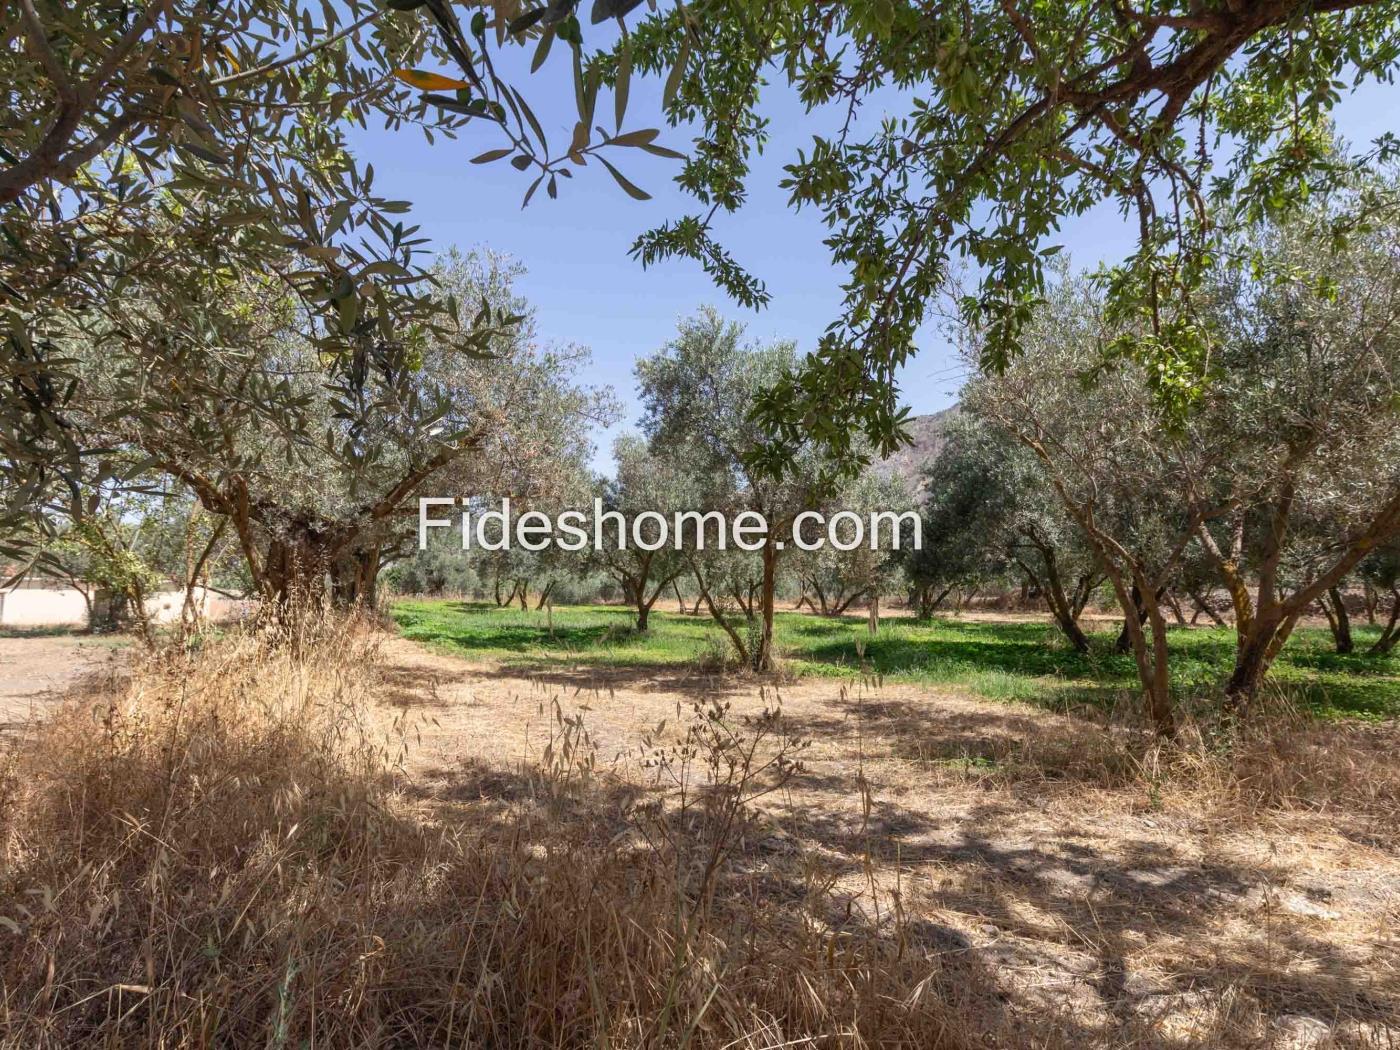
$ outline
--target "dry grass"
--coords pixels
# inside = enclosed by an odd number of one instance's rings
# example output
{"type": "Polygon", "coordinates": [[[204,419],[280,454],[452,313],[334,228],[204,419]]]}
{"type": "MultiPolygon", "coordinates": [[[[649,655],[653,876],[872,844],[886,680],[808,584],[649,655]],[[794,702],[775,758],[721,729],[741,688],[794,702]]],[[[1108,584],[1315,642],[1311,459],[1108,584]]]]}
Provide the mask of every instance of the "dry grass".
{"type": "Polygon", "coordinates": [[[1307,837],[1264,851],[1256,825],[1319,819],[1380,857],[1393,851],[1398,781],[1394,727],[1314,726],[1278,713],[1231,737],[1194,728],[1180,746],[1163,751],[1132,725],[1099,725],[1021,708],[953,700],[934,706],[914,690],[784,689],[782,716],[765,708],[774,698],[716,692],[685,705],[663,690],[593,689],[583,717],[566,710],[568,690],[537,681],[526,697],[504,692],[455,703],[362,624],[329,624],[288,646],[245,633],[136,667],[125,686],[91,685],[11,750],[0,792],[0,1045],[206,1047],[1080,1047],[1388,1046],[1397,981],[1364,918],[1289,912],[1299,893],[1279,872],[1321,864],[1307,837]],[[1289,1027],[1327,1013],[1328,1041],[1310,1043],[1289,1027]],[[529,762],[508,758],[528,714],[529,762]],[[379,702],[408,695],[410,676],[427,708],[379,702]],[[435,750],[444,776],[434,781],[417,756],[435,750]]]}
{"type": "Polygon", "coordinates": [[[710,786],[670,805],[634,805],[625,787],[591,775],[583,729],[562,716],[545,767],[494,783],[498,807],[478,807],[436,823],[395,792],[396,728],[374,722],[374,635],[352,628],[272,650],[250,634],[137,667],[124,693],[75,697],[14,754],[4,781],[0,1022],[5,1046],[613,1046],[758,1047],[821,1033],[836,1045],[956,1045],[925,968],[880,938],[839,937],[734,893],[731,845],[749,823],[747,800],[785,774],[774,723],[735,730],[716,710],[700,711],[689,752],[663,749],[667,768],[694,763],[693,786],[710,786]]]}
{"type": "Polygon", "coordinates": [[[1147,792],[1154,805],[1209,815],[1221,826],[1246,826],[1280,820],[1297,813],[1327,813],[1369,839],[1395,848],[1400,842],[1400,724],[1319,720],[1278,700],[1239,724],[1184,720],[1177,737],[1168,743],[1155,738],[1141,718],[1124,723],[1110,718],[1059,720],[1033,715],[1013,721],[1023,732],[985,735],[975,755],[951,756],[936,738],[929,753],[944,778],[971,777],[1003,786],[1068,784],[1080,789],[1147,792]]]}
{"type": "Polygon", "coordinates": [[[1364,827],[1373,838],[1394,847],[1400,840],[1400,725],[1392,721],[1378,724],[1320,722],[1294,714],[1262,718],[1237,732],[1226,751],[1200,749],[1213,776],[1213,787],[1249,813],[1273,810],[1304,810],[1333,814],[1364,827]]]}

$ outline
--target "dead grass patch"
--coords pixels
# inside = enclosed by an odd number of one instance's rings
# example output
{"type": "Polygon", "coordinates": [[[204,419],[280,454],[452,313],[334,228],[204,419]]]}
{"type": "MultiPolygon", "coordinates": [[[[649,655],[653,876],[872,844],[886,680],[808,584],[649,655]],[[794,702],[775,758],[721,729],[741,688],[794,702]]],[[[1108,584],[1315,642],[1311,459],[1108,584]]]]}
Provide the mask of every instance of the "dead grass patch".
{"type": "Polygon", "coordinates": [[[499,804],[461,806],[432,820],[395,786],[404,727],[376,715],[375,636],[353,625],[274,649],[249,633],[136,667],[125,691],[77,695],[11,757],[0,807],[4,865],[0,878],[0,1018],[5,1046],[467,1046],[768,1047],[818,1037],[832,1045],[960,1046],[926,965],[875,936],[837,935],[811,921],[805,908],[767,910],[732,851],[750,823],[749,802],[767,778],[782,777],[771,729],[713,713],[667,761],[695,767],[689,799],[639,805],[635,791],[594,771],[585,729],[560,711],[542,766],[481,785],[499,804]]]}
{"type": "Polygon", "coordinates": [[[1393,1046],[1399,985],[1394,937],[1400,869],[1394,854],[1394,728],[1317,725],[1275,717],[1228,735],[1196,729],[1165,750],[1128,722],[1099,722],[906,688],[716,681],[603,685],[499,677],[387,641],[362,625],[329,625],[294,649],[245,634],[136,667],[127,685],[91,683],[8,756],[0,798],[0,1046],[710,1047],[1150,1047],[1393,1046]]]}

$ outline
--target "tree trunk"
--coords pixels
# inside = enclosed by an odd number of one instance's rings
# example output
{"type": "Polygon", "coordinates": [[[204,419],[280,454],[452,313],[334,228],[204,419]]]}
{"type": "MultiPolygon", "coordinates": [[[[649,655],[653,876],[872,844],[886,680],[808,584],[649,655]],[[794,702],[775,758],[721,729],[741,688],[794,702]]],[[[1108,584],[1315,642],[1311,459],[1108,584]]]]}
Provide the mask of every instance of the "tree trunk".
{"type": "Polygon", "coordinates": [[[362,548],[353,548],[342,552],[331,564],[332,601],[337,609],[363,607],[371,610],[377,607],[377,583],[381,562],[381,548],[376,545],[362,548]]]}
{"type": "Polygon", "coordinates": [[[914,597],[917,619],[929,619],[953,589],[951,585],[942,589],[935,597],[932,586],[921,586],[917,588],[914,597]]]}
{"type": "Polygon", "coordinates": [[[1043,584],[1037,575],[1026,565],[1018,560],[1032,585],[1042,593],[1058,626],[1076,651],[1082,654],[1089,652],[1089,642],[1077,621],[1077,615],[1071,602],[1065,593],[1053,549],[1036,544],[1041,557],[1045,579],[1043,584]]]}
{"type": "Polygon", "coordinates": [[[182,633],[186,634],[190,631],[199,629],[204,619],[204,610],[194,596],[201,576],[205,577],[205,601],[208,596],[208,579],[207,564],[230,519],[223,517],[212,531],[209,539],[197,557],[191,557],[193,551],[187,550],[185,590],[184,604],[181,611],[182,633]]]}
{"type": "Polygon", "coordinates": [[[640,584],[637,591],[638,605],[637,631],[644,634],[648,629],[648,621],[650,612],[660,598],[666,586],[675,582],[676,577],[672,576],[658,581],[649,598],[645,594],[645,584],[640,584]]]}
{"type": "Polygon", "coordinates": [[[1354,651],[1354,643],[1351,630],[1349,615],[1339,588],[1331,587],[1320,601],[1329,624],[1334,640],[1335,651],[1339,654],[1348,654],[1354,651]]]}
{"type": "Polygon", "coordinates": [[[720,625],[729,638],[740,661],[747,664],[749,660],[749,652],[742,638],[715,602],[692,555],[688,551],[685,556],[688,564],[695,578],[699,594],[696,600],[698,614],[698,606],[703,601],[708,609],[713,620],[720,625]]]}
{"type": "Polygon", "coordinates": [[[1196,611],[1190,623],[1194,624],[1200,613],[1204,612],[1211,620],[1215,626],[1225,626],[1225,620],[1218,614],[1210,603],[1208,596],[1203,596],[1197,591],[1187,591],[1196,607],[1196,611]]]}
{"type": "Polygon", "coordinates": [[[1267,644],[1261,631],[1258,636],[1251,637],[1238,648],[1234,670],[1225,687],[1226,709],[1240,714],[1245,713],[1250,702],[1257,694],[1260,683],[1267,668],[1266,652],[1267,644]]]}
{"type": "Polygon", "coordinates": [[[550,596],[555,585],[555,581],[551,579],[540,595],[536,603],[536,611],[541,611],[549,601],[550,596]]]}
{"type": "MultiPolygon", "coordinates": [[[[94,606],[92,588],[78,581],[73,581],[73,585],[83,599],[85,607],[85,620],[89,630],[93,630],[94,612],[94,606]]],[[[0,594],[0,605],[3,605],[3,594],[0,594]]]]}
{"type": "Polygon", "coordinates": [[[1098,585],[1102,582],[1102,578],[1096,578],[1095,574],[1091,572],[1080,576],[1077,580],[1071,605],[1071,612],[1076,622],[1083,612],[1098,585]]]}
{"type": "Polygon", "coordinates": [[[1165,622],[1155,599],[1147,609],[1142,599],[1143,592],[1137,581],[1129,588],[1115,569],[1109,577],[1124,614],[1124,628],[1147,702],[1148,712],[1159,736],[1169,738],[1174,737],[1176,729],[1169,688],[1169,655],[1166,645],[1165,622]],[[1151,649],[1143,628],[1146,621],[1150,621],[1153,634],[1151,649]]]}
{"type": "Polygon", "coordinates": [[[1400,636],[1400,589],[1392,588],[1392,606],[1386,626],[1377,640],[1368,651],[1371,655],[1385,655],[1391,652],[1400,636]]]}
{"type": "Polygon", "coordinates": [[[94,633],[107,633],[120,629],[125,612],[125,604],[124,597],[110,588],[103,585],[96,585],[92,599],[88,603],[88,627],[94,633]]]}
{"type": "Polygon", "coordinates": [[[149,649],[154,647],[154,640],[144,586],[140,580],[132,580],[130,598],[128,606],[136,625],[138,634],[145,646],[149,649]]]}
{"type": "Polygon", "coordinates": [[[274,621],[285,622],[321,605],[325,597],[325,578],[332,561],[326,537],[303,523],[294,523],[270,540],[263,564],[262,593],[274,621]]]}
{"type": "Polygon", "coordinates": [[[646,596],[644,584],[639,584],[634,591],[635,597],[636,618],[635,629],[637,633],[647,633],[649,629],[649,615],[663,588],[665,583],[657,586],[649,599],[646,596]]]}
{"type": "Polygon", "coordinates": [[[770,542],[764,546],[762,554],[763,570],[761,589],[761,625],[758,643],[753,654],[753,666],[756,671],[763,672],[771,671],[773,666],[773,632],[777,561],[778,556],[775,547],[770,542]]]}
{"type": "Polygon", "coordinates": [[[1075,618],[1070,614],[1056,612],[1056,620],[1058,625],[1075,651],[1081,654],[1088,654],[1090,646],[1087,637],[1075,618]]]}
{"type": "Polygon", "coordinates": [[[1159,734],[1169,738],[1175,735],[1175,722],[1170,693],[1169,658],[1165,618],[1161,614],[1161,605],[1154,599],[1148,606],[1147,611],[1153,638],[1152,687],[1149,693],[1149,713],[1159,734]]]}
{"type": "Polygon", "coordinates": [[[743,610],[743,619],[749,620],[753,620],[753,588],[749,587],[749,598],[746,600],[742,590],[736,585],[728,592],[734,599],[734,603],[740,607],[738,608],[743,610]]]}
{"type": "Polygon", "coordinates": [[[1275,605],[1265,610],[1257,611],[1251,621],[1247,632],[1241,636],[1238,643],[1235,667],[1225,689],[1227,711],[1243,715],[1257,694],[1265,674],[1289,637],[1297,619],[1297,613],[1290,615],[1285,613],[1282,606],[1275,605]]]}
{"type": "Polygon", "coordinates": [[[847,612],[851,605],[857,600],[864,596],[869,592],[869,588],[854,591],[840,599],[839,603],[832,609],[830,615],[835,616],[840,616],[847,612]]]}
{"type": "MultiPolygon", "coordinates": [[[[1140,626],[1148,620],[1149,614],[1138,586],[1134,584],[1131,590],[1131,597],[1136,613],[1137,624],[1140,626]]],[[[1130,651],[1131,645],[1131,638],[1128,621],[1130,614],[1125,613],[1124,623],[1119,636],[1115,644],[1115,650],[1120,653],[1126,653],[1130,651]]],[[[1158,592],[1156,597],[1159,602],[1164,588],[1158,592]]]]}

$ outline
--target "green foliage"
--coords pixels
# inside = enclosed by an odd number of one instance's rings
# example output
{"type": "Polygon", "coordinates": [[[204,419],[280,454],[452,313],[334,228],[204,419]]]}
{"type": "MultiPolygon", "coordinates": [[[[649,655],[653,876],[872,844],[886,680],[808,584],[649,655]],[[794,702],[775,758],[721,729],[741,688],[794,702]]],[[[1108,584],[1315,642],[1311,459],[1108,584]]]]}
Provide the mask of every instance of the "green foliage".
{"type": "Polygon", "coordinates": [[[839,614],[853,602],[887,593],[898,577],[903,557],[917,557],[920,552],[913,551],[914,529],[911,519],[880,526],[879,548],[872,549],[869,529],[873,514],[901,516],[914,508],[914,500],[899,476],[884,476],[868,471],[845,482],[824,505],[822,513],[829,524],[835,515],[847,512],[857,515],[866,531],[861,543],[849,550],[841,550],[829,543],[826,526],[806,528],[805,542],[821,544],[818,550],[794,552],[794,569],[803,592],[818,612],[839,614]],[[898,527],[899,551],[895,551],[895,528],[898,527]]]}
{"type": "MultiPolygon", "coordinates": [[[[59,494],[72,518],[82,514],[79,494],[116,479],[110,450],[82,419],[90,392],[72,343],[94,345],[170,382],[139,382],[124,392],[122,412],[150,422],[163,412],[189,411],[186,384],[237,385],[250,324],[291,311],[301,314],[300,337],[341,419],[363,434],[383,402],[412,400],[426,342],[448,343],[470,360],[493,353],[492,343],[523,318],[490,303],[437,294],[420,260],[425,239],[401,218],[408,205],[377,194],[373,166],[360,166],[347,148],[346,128],[372,119],[452,138],[472,124],[511,143],[502,153],[528,159],[544,134],[519,91],[496,75],[486,50],[485,25],[475,18],[469,41],[448,4],[243,0],[215,5],[186,0],[68,5],[48,0],[23,0],[0,14],[0,75],[8,85],[0,125],[0,480],[5,490],[0,516],[9,527],[59,494]],[[451,63],[465,81],[414,67],[451,63]]],[[[296,392],[257,379],[223,403],[249,409],[261,424],[315,445],[321,440],[296,392]]],[[[649,130],[622,132],[598,144],[667,153],[649,130]]],[[[199,418],[208,431],[229,430],[233,420],[199,418]]],[[[553,195],[558,167],[539,161],[553,195]]],[[[353,441],[339,451],[348,463],[363,453],[353,441]]]]}
{"type": "Polygon", "coordinates": [[[784,550],[777,538],[789,528],[798,514],[821,506],[834,495],[848,465],[825,456],[813,435],[796,430],[776,437],[754,428],[749,412],[755,397],[790,370],[796,359],[796,346],[790,342],[743,345],[743,327],[724,320],[715,310],[705,309],[681,322],[675,340],[637,365],[644,414],[643,427],[655,450],[683,461],[699,483],[692,488],[699,509],[738,515],[749,511],[761,515],[768,528],[760,559],[732,549],[687,552],[687,563],[712,615],[724,626],[741,658],[766,671],[771,658],[772,618],[777,577],[784,550]],[[744,611],[747,632],[756,618],[762,623],[757,646],[750,646],[725,612],[730,599],[744,611]],[[790,467],[782,476],[755,468],[757,464],[781,449],[790,467]]]}
{"type": "MultiPolygon", "coordinates": [[[[1091,632],[1091,652],[1081,655],[1066,647],[1046,623],[996,622],[943,618],[922,622],[896,617],[884,618],[878,637],[868,637],[864,616],[832,618],[781,611],[776,618],[777,646],[786,672],[799,675],[847,678],[872,670],[891,680],[965,689],[991,699],[1036,703],[1058,709],[1132,702],[1136,691],[1132,657],[1113,652],[1116,624],[1091,632]]],[[[628,609],[617,606],[555,607],[553,636],[543,614],[461,602],[398,601],[391,612],[404,636],[450,654],[497,661],[518,672],[588,668],[689,671],[723,640],[718,628],[703,618],[656,610],[649,633],[635,633],[628,609]]],[[[1277,686],[1297,703],[1325,717],[1383,718],[1400,716],[1400,655],[1381,657],[1358,654],[1337,657],[1325,629],[1295,631],[1276,669],[1277,686]]],[[[1234,633],[1227,629],[1171,630],[1174,688],[1185,701],[1205,694],[1227,674],[1234,657],[1234,633]]],[[[1359,638],[1366,643],[1378,633],[1375,628],[1360,628],[1359,638]]]]}
{"type": "Polygon", "coordinates": [[[159,584],[162,575],[138,552],[130,547],[132,529],[108,517],[101,519],[90,518],[79,522],[53,544],[56,554],[73,558],[80,564],[78,575],[80,579],[128,598],[137,598],[159,584]]]}
{"type": "MultiPolygon", "coordinates": [[[[1367,78],[1390,79],[1400,53],[1394,7],[1381,1],[1329,6],[1076,3],[915,3],[911,0],[872,0],[836,5],[704,0],[655,11],[624,37],[631,68],[667,78],[667,118],[699,131],[679,181],[708,211],[667,222],[638,239],[633,251],[648,265],[673,255],[695,259],[735,298],[748,306],[766,301],[764,286],[725,252],[712,231],[715,212],[743,207],[751,158],[769,139],[761,105],[767,91],[788,89],[837,125],[795,155],[782,184],[794,209],[815,209],[826,228],[831,259],[848,274],[840,309],[809,362],[762,397],[756,415],[777,436],[802,426],[843,450],[851,447],[845,421],[857,420],[880,453],[898,447],[903,421],[893,377],[915,350],[918,330],[955,260],[966,260],[978,284],[960,303],[965,321],[984,332],[982,363],[1000,368],[1015,354],[1045,283],[1062,221],[1104,203],[1117,205],[1139,231],[1139,246],[1111,287],[1114,309],[1145,324],[1118,347],[1152,366],[1163,404],[1180,414],[1204,382],[1209,334],[1192,316],[1215,229],[1285,212],[1354,166],[1331,142],[1327,116],[1346,88],[1367,78]],[[888,115],[866,120],[860,110],[879,106],[888,115]]],[[[785,446],[760,449],[769,468],[786,466],[785,446]]],[[[1387,137],[1366,160],[1394,151],[1387,137]]],[[[611,69],[616,57],[604,53],[593,67],[611,69]]]]}

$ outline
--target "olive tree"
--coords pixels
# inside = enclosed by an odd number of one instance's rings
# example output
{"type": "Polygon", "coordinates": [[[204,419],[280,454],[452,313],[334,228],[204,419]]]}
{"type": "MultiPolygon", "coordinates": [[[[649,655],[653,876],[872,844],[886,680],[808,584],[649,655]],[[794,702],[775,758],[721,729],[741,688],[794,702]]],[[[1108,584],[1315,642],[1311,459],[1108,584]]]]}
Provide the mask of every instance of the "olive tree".
{"type": "Polygon", "coordinates": [[[1373,655],[1386,655],[1392,652],[1400,638],[1400,541],[1393,540],[1374,549],[1360,564],[1358,571],[1363,580],[1378,593],[1389,595],[1390,608],[1378,637],[1368,651],[1373,655]]]}
{"type": "Polygon", "coordinates": [[[526,306],[511,290],[514,269],[495,259],[453,257],[436,275],[450,300],[480,303],[471,325],[477,336],[495,320],[484,349],[442,337],[434,327],[398,329],[394,353],[365,353],[355,366],[361,373],[351,387],[329,384],[320,366],[318,345],[304,334],[309,315],[270,282],[239,281],[224,289],[229,296],[200,341],[169,331],[162,315],[135,299],[121,328],[102,332],[102,343],[76,352],[85,395],[79,407],[82,428],[112,445],[134,449],[153,467],[187,484],[209,511],[228,518],[257,589],[273,610],[319,600],[328,574],[336,601],[370,601],[386,543],[412,535],[416,495],[429,480],[446,480],[449,467],[468,462],[484,467],[520,459],[519,450],[537,441],[541,410],[558,413],[557,435],[576,433],[570,422],[594,409],[596,397],[559,379],[562,369],[584,353],[576,348],[543,351],[534,344],[526,306]]]}
{"type": "Polygon", "coordinates": [[[923,502],[921,509],[922,543],[918,549],[908,547],[900,552],[900,563],[909,588],[910,603],[919,619],[929,619],[955,589],[973,590],[986,580],[1004,575],[1007,569],[1003,553],[985,543],[975,524],[989,503],[979,472],[970,476],[966,471],[969,461],[957,454],[947,458],[946,451],[925,469],[923,502]]]}
{"type": "MultiPolygon", "coordinates": [[[[143,0],[73,4],[52,0],[17,0],[0,11],[0,74],[7,86],[0,113],[0,388],[0,516],[11,529],[58,493],[69,496],[69,518],[83,515],[81,491],[111,481],[101,434],[84,430],[86,392],[69,349],[75,328],[104,343],[125,324],[127,303],[141,299],[164,318],[170,340],[210,339],[233,283],[254,280],[276,286],[256,294],[293,299],[315,322],[299,326],[321,372],[352,404],[365,394],[366,358],[405,376],[418,359],[393,333],[398,328],[434,325],[443,337],[467,335],[450,305],[436,295],[420,257],[425,240],[401,218],[408,206],[378,194],[372,166],[360,164],[348,147],[347,128],[376,120],[450,139],[470,130],[482,161],[506,157],[550,180],[573,173],[548,148],[540,125],[519,91],[498,75],[488,53],[486,12],[463,24],[449,3],[370,0],[309,4],[296,0],[143,0]]],[[[644,131],[570,144],[571,166],[615,147],[664,150],[644,131]]],[[[490,20],[502,42],[508,12],[497,10],[490,20]]],[[[286,431],[304,418],[288,411],[276,424],[286,431]]],[[[475,336],[477,351],[493,336],[487,324],[475,336]]],[[[150,386],[143,395],[158,400],[163,388],[150,386]]],[[[164,410],[192,402],[174,396],[164,410]]]]}
{"type": "Polygon", "coordinates": [[[329,318],[346,318],[319,330],[326,374],[348,379],[362,322],[400,320],[428,303],[406,283],[423,274],[414,264],[412,239],[392,216],[406,207],[376,195],[371,170],[361,170],[345,150],[342,118],[424,119],[436,113],[390,73],[399,58],[416,61],[429,46],[407,18],[361,0],[314,17],[303,5],[272,0],[244,0],[215,7],[183,0],[71,5],[44,0],[22,0],[0,15],[0,71],[7,85],[0,169],[0,228],[6,245],[0,255],[0,449],[11,516],[36,503],[52,483],[67,491],[103,483],[101,442],[78,426],[83,396],[65,346],[73,329],[120,328],[129,301],[139,297],[165,316],[167,327],[200,339],[212,325],[203,308],[226,296],[229,275],[256,273],[329,318]]]}
{"type": "MultiPolygon", "coordinates": [[[[1140,237],[1110,296],[1140,321],[1133,350],[1168,380],[1157,388],[1163,402],[1189,400],[1206,369],[1194,308],[1213,229],[1302,198],[1339,171],[1322,129],[1344,90],[1366,79],[1388,81],[1397,63],[1394,6],[1374,0],[1273,1],[1232,4],[1088,2],[929,3],[915,0],[860,0],[839,4],[777,4],[752,0],[708,0],[702,3],[658,3],[587,64],[606,83],[633,70],[666,77],[666,117],[699,133],[679,181],[699,206],[638,238],[634,251],[646,264],[677,256],[693,259],[743,304],[765,303],[768,291],[722,244],[720,215],[746,206],[753,158],[770,140],[764,108],[775,93],[790,92],[814,114],[814,134],[784,165],[781,185],[793,208],[810,208],[823,221],[832,262],[846,273],[841,301],[812,358],[760,400],[760,415],[775,433],[805,425],[843,447],[857,422],[883,455],[896,447],[903,420],[894,376],[917,348],[916,333],[952,259],[976,260],[979,286],[962,303],[968,321],[984,331],[981,356],[997,367],[1014,354],[1046,281],[1046,259],[1065,220],[1104,203],[1124,210],[1140,237]],[[1213,214],[1206,199],[1213,184],[1229,202],[1213,214]]],[[[515,22],[529,38],[543,22],[566,20],[575,5],[566,1],[533,6],[515,22]]],[[[594,17],[627,13],[637,3],[594,4],[594,17]]],[[[785,446],[768,450],[781,463],[785,446]]]]}
{"type": "MultiPolygon", "coordinates": [[[[859,600],[876,601],[899,573],[898,553],[912,543],[912,531],[907,522],[889,519],[876,537],[870,534],[872,514],[902,515],[913,508],[913,500],[901,478],[865,472],[845,481],[822,507],[828,524],[839,513],[853,514],[861,521],[862,535],[859,542],[845,551],[829,541],[828,528],[818,528],[814,521],[806,522],[804,541],[817,549],[796,552],[793,562],[802,597],[813,611],[825,616],[840,616],[859,600]],[[897,551],[895,530],[901,530],[897,551]]],[[[849,544],[854,537],[843,537],[839,521],[836,535],[842,546],[849,544]]]]}
{"type": "MultiPolygon", "coordinates": [[[[762,515],[768,530],[757,549],[757,637],[751,647],[743,644],[737,631],[727,624],[715,599],[716,589],[700,572],[696,581],[710,609],[740,651],[757,670],[770,670],[773,659],[773,620],[779,571],[794,519],[800,512],[818,507],[831,495],[837,474],[830,462],[818,455],[813,440],[795,434],[794,468],[779,478],[754,466],[763,457],[765,437],[753,427],[747,415],[754,398],[794,364],[797,351],[793,343],[743,344],[743,328],[708,308],[681,322],[674,340],[637,365],[644,414],[643,429],[658,452],[684,450],[693,471],[709,479],[701,492],[708,492],[707,509],[727,511],[733,517],[746,511],[762,515]]],[[[724,560],[724,577],[732,579],[732,555],[724,560]]]]}
{"type": "Polygon", "coordinates": [[[1154,716],[1165,731],[1171,724],[1165,624],[1159,605],[1191,542],[1200,545],[1232,599],[1237,639],[1235,665],[1224,689],[1230,708],[1244,709],[1303,613],[1342,582],[1368,554],[1400,534],[1400,406],[1395,399],[1400,303],[1396,282],[1397,232],[1389,210],[1374,207],[1388,196],[1373,187],[1325,196],[1287,224],[1262,224],[1243,238],[1222,242],[1208,315],[1218,373],[1184,421],[1165,416],[1155,396],[1156,376],[1134,358],[1111,354],[1120,334],[1087,281],[1066,277],[1029,328],[1029,354],[1000,377],[985,377],[974,384],[969,403],[1033,451],[1065,508],[1090,542],[1124,609],[1125,627],[1154,716]]]}
{"type": "Polygon", "coordinates": [[[971,383],[964,400],[969,410],[995,424],[1034,455],[1049,485],[1108,580],[1123,611],[1125,627],[1150,716],[1160,733],[1170,736],[1175,730],[1165,619],[1160,600],[1195,533],[1196,520],[1171,504],[1172,495],[1186,492],[1193,469],[1190,446],[1172,439],[1163,426],[1144,367],[1127,357],[1102,370],[1091,390],[1086,388],[1083,373],[1101,363],[1107,323],[1087,281],[1065,274],[1026,331],[1026,353],[999,375],[988,374],[971,383]]]}
{"type": "Polygon", "coordinates": [[[1046,603],[1059,628],[1076,651],[1088,652],[1088,640],[1078,622],[1082,611],[1104,576],[1032,454],[1008,435],[965,411],[949,427],[946,443],[926,474],[925,522],[931,533],[926,540],[962,551],[969,564],[980,564],[989,575],[1018,570],[1046,603]]]}
{"type": "Polygon", "coordinates": [[[613,454],[616,465],[614,477],[601,479],[599,498],[605,514],[621,515],[603,530],[603,546],[591,552],[594,564],[615,581],[636,614],[636,631],[646,633],[651,610],[663,592],[688,570],[688,562],[673,530],[676,512],[694,509],[699,493],[682,456],[653,451],[645,441],[634,435],[624,435],[614,443],[613,454]],[[654,546],[664,539],[664,546],[654,546]]]}
{"type": "Polygon", "coordinates": [[[1238,704],[1249,700],[1301,616],[1319,600],[1338,601],[1341,582],[1369,555],[1400,532],[1400,344],[1400,232],[1396,197],[1382,186],[1381,209],[1371,193],[1351,191],[1325,197],[1288,224],[1266,224],[1227,248],[1228,256],[1253,260],[1253,267],[1221,266],[1217,280],[1219,376],[1182,437],[1203,449],[1185,489],[1200,539],[1231,597],[1238,641],[1236,663],[1226,691],[1238,704]],[[1350,228],[1344,241],[1336,237],[1338,225],[1350,228]]]}

